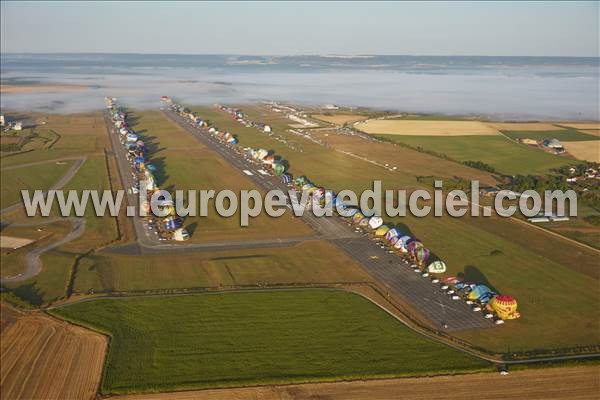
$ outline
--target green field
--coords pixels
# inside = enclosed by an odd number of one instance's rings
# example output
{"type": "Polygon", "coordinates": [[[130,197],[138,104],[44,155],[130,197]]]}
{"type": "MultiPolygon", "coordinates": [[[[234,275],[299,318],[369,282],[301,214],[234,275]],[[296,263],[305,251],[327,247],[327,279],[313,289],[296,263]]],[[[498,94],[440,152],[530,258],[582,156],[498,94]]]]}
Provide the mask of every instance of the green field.
{"type": "Polygon", "coordinates": [[[445,155],[457,161],[481,161],[493,167],[500,173],[510,175],[546,174],[552,169],[568,164],[575,164],[580,162],[571,158],[546,153],[539,149],[515,143],[508,139],[501,136],[456,136],[452,137],[424,136],[380,135],[375,135],[383,140],[406,144],[410,146],[445,155]]]}
{"type": "Polygon", "coordinates": [[[560,141],[581,141],[600,140],[597,136],[592,135],[573,129],[562,129],[564,130],[541,131],[502,131],[503,134],[513,139],[522,139],[527,138],[540,141],[540,140],[557,138],[560,141]]]}
{"type": "Polygon", "coordinates": [[[285,284],[292,285],[300,283],[318,284],[372,281],[370,277],[354,262],[326,241],[309,241],[288,247],[222,251],[218,252],[192,252],[173,254],[136,255],[132,256],[108,253],[91,255],[81,262],[76,278],[75,291],[79,293],[122,291],[135,291],[232,286],[280,285],[285,284]]]}
{"type": "Polygon", "coordinates": [[[1,171],[2,177],[0,181],[1,190],[0,203],[0,208],[8,207],[14,204],[22,202],[21,190],[28,190],[32,196],[34,190],[47,190],[67,172],[72,164],[72,161],[65,161],[64,164],[49,163],[1,171]]]}
{"type": "MultiPolygon", "coordinates": [[[[106,130],[100,113],[70,115],[58,114],[43,115],[37,114],[33,116],[40,125],[39,131],[51,131],[56,133],[54,142],[49,146],[32,148],[25,152],[13,155],[2,154],[0,159],[2,168],[36,162],[54,160],[64,157],[87,156],[86,161],[71,180],[65,185],[64,190],[76,190],[91,189],[104,190],[110,188],[105,156],[105,149],[110,147],[106,130]]],[[[65,296],[72,267],[81,255],[113,241],[117,238],[116,220],[107,214],[103,217],[94,216],[93,207],[87,207],[85,216],[86,220],[86,231],[80,238],[42,255],[43,268],[41,273],[28,281],[6,285],[13,293],[35,305],[46,304],[65,296]]],[[[73,161],[68,161],[63,165],[51,163],[2,171],[2,197],[32,185],[38,186],[33,188],[48,188],[67,171],[73,161]],[[19,179],[24,174],[28,177],[19,179]]],[[[2,258],[2,275],[13,275],[24,269],[23,255],[29,248],[24,248],[2,258]]],[[[70,224],[59,223],[43,226],[40,236],[48,236],[42,244],[55,241],[71,229],[70,224]]],[[[31,222],[21,210],[7,216],[3,215],[3,222],[31,222]]],[[[29,228],[22,228],[18,235],[29,237],[27,229],[36,233],[38,228],[34,225],[29,228]]],[[[58,207],[55,203],[52,212],[53,217],[58,215],[58,207]]]]}
{"type": "Polygon", "coordinates": [[[101,385],[101,394],[168,391],[199,388],[275,384],[298,382],[453,373],[489,369],[488,364],[416,334],[373,304],[357,295],[331,290],[296,290],[292,291],[193,295],[186,296],[134,298],[90,301],[52,310],[53,314],[106,332],[112,337],[104,378],[101,385]]]}

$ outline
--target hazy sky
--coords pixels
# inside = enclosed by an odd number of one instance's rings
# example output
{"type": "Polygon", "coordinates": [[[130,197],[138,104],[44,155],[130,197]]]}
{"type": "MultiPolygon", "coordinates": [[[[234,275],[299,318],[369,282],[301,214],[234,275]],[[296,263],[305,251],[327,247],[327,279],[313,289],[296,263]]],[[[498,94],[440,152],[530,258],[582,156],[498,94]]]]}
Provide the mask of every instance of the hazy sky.
{"type": "Polygon", "coordinates": [[[418,3],[396,2],[363,3],[319,2],[296,3],[286,2],[224,2],[202,3],[148,2],[144,3],[94,2],[77,3],[65,2],[1,2],[1,52],[95,52],[247,54],[398,54],[431,55],[522,55],[599,56],[599,2],[474,2],[455,3],[434,2],[418,3]]]}

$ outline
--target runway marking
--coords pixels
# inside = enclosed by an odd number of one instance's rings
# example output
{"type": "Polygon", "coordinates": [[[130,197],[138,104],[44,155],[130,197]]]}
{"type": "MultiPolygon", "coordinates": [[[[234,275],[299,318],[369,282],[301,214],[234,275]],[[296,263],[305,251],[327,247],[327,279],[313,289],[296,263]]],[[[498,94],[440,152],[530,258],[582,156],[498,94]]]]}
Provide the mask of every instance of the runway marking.
{"type": "Polygon", "coordinates": [[[247,170],[243,170],[243,171],[246,175],[253,176],[253,173],[247,170]]]}

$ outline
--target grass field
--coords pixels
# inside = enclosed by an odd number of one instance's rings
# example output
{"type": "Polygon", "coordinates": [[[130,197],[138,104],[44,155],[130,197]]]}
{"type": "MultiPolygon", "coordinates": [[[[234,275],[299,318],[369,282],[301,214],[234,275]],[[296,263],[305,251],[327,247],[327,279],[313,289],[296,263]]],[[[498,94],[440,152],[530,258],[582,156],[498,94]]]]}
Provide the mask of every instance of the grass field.
{"type": "MultiPolygon", "coordinates": [[[[160,186],[172,192],[176,190],[213,190],[217,192],[228,189],[238,193],[242,190],[256,189],[255,185],[239,171],[235,169],[217,155],[202,145],[187,132],[170,121],[159,112],[142,112],[133,114],[137,121],[135,127],[144,137],[145,142],[150,144],[150,160],[157,168],[156,177],[160,186]]],[[[240,227],[240,211],[228,218],[219,216],[214,210],[214,200],[210,200],[208,217],[187,217],[185,223],[191,233],[191,242],[202,242],[211,241],[280,238],[313,235],[313,231],[300,221],[292,219],[290,214],[277,219],[270,217],[264,213],[250,220],[248,227],[240,227]]]]}
{"type": "Polygon", "coordinates": [[[459,136],[448,138],[442,137],[418,136],[380,135],[382,139],[393,142],[404,143],[416,148],[420,148],[442,154],[459,161],[481,161],[494,167],[498,172],[510,175],[545,174],[552,169],[571,163],[577,163],[571,158],[558,156],[544,152],[538,149],[515,143],[501,136],[487,136],[483,137],[469,136],[459,136]]]}
{"type": "Polygon", "coordinates": [[[571,141],[584,141],[599,140],[596,136],[592,135],[573,129],[562,129],[562,130],[516,131],[501,131],[507,136],[514,139],[522,139],[527,138],[540,141],[546,139],[550,139],[555,138],[562,142],[571,141]]]}
{"type": "MultiPolygon", "coordinates": [[[[102,190],[110,188],[105,156],[105,149],[110,147],[105,127],[100,113],[70,115],[56,114],[45,115],[37,114],[33,116],[39,125],[36,130],[51,130],[58,134],[59,138],[50,148],[37,148],[27,152],[13,155],[2,155],[0,162],[2,168],[13,167],[28,163],[60,159],[58,158],[87,156],[87,160],[72,179],[65,185],[64,190],[74,190],[93,189],[102,190]]],[[[115,218],[109,216],[97,217],[93,214],[93,208],[88,207],[86,211],[86,231],[80,238],[42,255],[43,268],[41,273],[28,281],[6,285],[17,295],[35,305],[46,304],[65,296],[72,266],[79,256],[116,239],[117,235],[115,218]]],[[[17,274],[24,268],[24,255],[26,248],[2,257],[2,276],[17,274]]],[[[49,171],[53,171],[55,166],[67,169],[71,161],[65,165],[45,164],[36,167],[35,178],[49,188],[58,178],[46,181],[49,171]]],[[[36,245],[54,241],[70,229],[70,224],[58,223],[44,226],[42,234],[54,234],[45,241],[36,245]]],[[[3,221],[32,222],[19,210],[8,215],[3,215],[3,221]]],[[[4,185],[10,183],[10,174],[21,171],[21,167],[2,171],[3,196],[4,185]]],[[[27,235],[27,231],[36,232],[36,225],[29,228],[22,228],[20,234],[27,235]]],[[[57,215],[58,207],[54,207],[52,215],[57,215]]],[[[23,182],[15,183],[19,191],[23,182]]],[[[35,167],[26,167],[22,170],[28,170],[35,167]]],[[[59,177],[62,173],[52,172],[59,177]]]]}
{"type": "MultiPolygon", "coordinates": [[[[483,283],[487,282],[501,292],[515,296],[519,302],[523,317],[501,328],[482,333],[474,331],[469,337],[470,341],[500,352],[545,348],[558,348],[590,344],[600,344],[597,309],[588,296],[598,299],[600,295],[596,289],[598,283],[597,254],[556,238],[547,233],[505,219],[432,217],[422,218],[408,217],[392,219],[405,231],[419,238],[434,253],[445,261],[449,269],[448,274],[464,273],[468,278],[483,283]]],[[[280,133],[287,138],[298,140],[304,148],[303,153],[292,151],[284,145],[255,130],[242,127],[226,115],[213,109],[197,108],[201,115],[206,116],[222,127],[238,135],[242,146],[262,147],[274,150],[290,161],[290,170],[296,175],[304,174],[318,184],[334,190],[350,189],[358,193],[372,186],[373,179],[381,179],[383,189],[394,189],[417,186],[413,170],[393,172],[290,134],[280,133]]],[[[447,176],[448,161],[440,159],[439,163],[434,162],[424,163],[420,175],[447,176]]],[[[538,154],[545,160],[567,160],[531,149],[534,155],[528,158],[530,163],[538,154]]],[[[413,152],[399,158],[398,163],[413,162],[412,154],[422,154],[413,152]]],[[[488,140],[497,138],[487,137],[476,138],[472,136],[468,139],[488,140]]],[[[511,144],[508,139],[497,137],[511,144]]]]}
{"type": "Polygon", "coordinates": [[[491,122],[486,124],[495,129],[502,131],[549,131],[565,129],[553,123],[545,122],[515,122],[509,123],[491,122]]]}
{"type": "Polygon", "coordinates": [[[598,130],[600,130],[600,122],[589,122],[585,123],[569,123],[559,124],[561,125],[577,129],[598,130]]]}
{"type": "Polygon", "coordinates": [[[72,161],[65,161],[61,164],[53,163],[43,164],[20,168],[1,171],[2,177],[0,181],[1,190],[0,203],[0,208],[4,208],[13,204],[22,202],[21,190],[28,190],[31,194],[35,190],[47,190],[67,172],[72,165],[72,161]]]}
{"type": "Polygon", "coordinates": [[[75,292],[86,293],[92,290],[96,293],[114,291],[135,291],[208,287],[273,285],[307,283],[305,284],[322,283],[366,282],[372,279],[357,264],[326,241],[309,241],[290,247],[189,253],[136,256],[109,254],[93,255],[82,261],[76,277],[75,292]]]}
{"type": "Polygon", "coordinates": [[[384,119],[375,119],[354,124],[355,128],[369,134],[384,134],[405,136],[420,136],[424,135],[433,136],[476,136],[499,135],[497,130],[479,121],[438,121],[416,120],[384,119]]]}
{"type": "Polygon", "coordinates": [[[318,290],[299,290],[295,291],[216,294],[100,300],[72,305],[52,311],[56,315],[109,333],[112,337],[104,379],[101,388],[102,394],[117,393],[163,391],[185,389],[359,378],[438,374],[486,369],[487,364],[417,335],[370,302],[356,295],[338,291],[318,290]]]}

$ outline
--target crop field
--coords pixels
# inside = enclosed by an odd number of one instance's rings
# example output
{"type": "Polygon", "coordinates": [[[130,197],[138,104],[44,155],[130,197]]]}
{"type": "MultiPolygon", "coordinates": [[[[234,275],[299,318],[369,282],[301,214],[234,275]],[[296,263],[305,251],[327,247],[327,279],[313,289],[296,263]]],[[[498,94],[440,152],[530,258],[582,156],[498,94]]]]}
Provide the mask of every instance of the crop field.
{"type": "Polygon", "coordinates": [[[215,294],[98,300],[76,304],[53,310],[56,315],[108,333],[112,337],[101,394],[115,394],[179,390],[200,388],[383,377],[427,375],[489,369],[488,364],[415,334],[375,305],[357,295],[332,290],[296,290],[268,292],[215,294]]]}
{"type": "Polygon", "coordinates": [[[2,171],[0,205],[0,209],[18,203],[22,202],[21,190],[28,190],[32,196],[34,190],[47,190],[62,176],[67,172],[72,164],[69,160],[61,163],[49,163],[2,171]]]}
{"type": "Polygon", "coordinates": [[[509,376],[502,376],[496,373],[478,373],[450,376],[438,376],[425,379],[421,378],[380,379],[367,381],[320,383],[294,385],[223,389],[181,392],[117,396],[113,400],[212,400],[235,399],[263,399],[267,400],[290,399],[325,398],[329,400],[362,400],[367,399],[380,400],[398,398],[401,392],[401,398],[419,400],[447,400],[450,392],[453,398],[470,398],[473,394],[473,388],[484,388],[477,393],[477,398],[485,400],[507,399],[511,400],[534,399],[556,400],[563,399],[585,400],[593,398],[600,390],[600,382],[598,378],[600,367],[593,365],[591,366],[552,368],[517,371],[511,371],[509,376]]]}
{"type": "Polygon", "coordinates": [[[559,124],[569,127],[577,129],[592,130],[600,130],[600,123],[598,122],[591,122],[589,123],[569,123],[559,124]]]}
{"type": "Polygon", "coordinates": [[[377,119],[356,123],[355,128],[369,134],[384,134],[404,136],[478,136],[498,135],[498,131],[482,122],[476,121],[438,121],[416,120],[382,119],[377,119]]]}
{"type": "Polygon", "coordinates": [[[483,137],[467,136],[459,136],[448,138],[442,137],[420,136],[380,135],[382,139],[393,142],[403,143],[413,147],[442,154],[459,161],[481,161],[495,168],[498,172],[510,175],[544,174],[553,169],[576,161],[571,158],[550,154],[538,149],[515,143],[508,139],[500,136],[487,136],[483,137]]]}
{"type": "MultiPolygon", "coordinates": [[[[186,131],[169,121],[160,112],[143,112],[134,114],[137,121],[135,127],[144,137],[145,141],[150,143],[150,160],[157,168],[156,176],[159,186],[168,190],[214,190],[218,192],[227,189],[239,194],[241,190],[255,189],[255,185],[240,172],[232,167],[220,157],[203,146],[186,131]]],[[[209,204],[209,212],[207,217],[186,217],[185,224],[191,233],[191,242],[201,242],[225,240],[240,240],[278,238],[313,235],[313,231],[300,221],[293,219],[289,213],[278,219],[272,218],[264,213],[250,220],[248,227],[240,227],[240,219],[239,206],[237,213],[228,218],[219,216],[214,209],[214,199],[209,204]]]]}
{"type": "Polygon", "coordinates": [[[522,139],[526,138],[540,141],[546,139],[550,139],[555,138],[562,142],[598,140],[598,138],[593,135],[574,129],[566,129],[556,130],[517,131],[501,131],[507,136],[514,139],[522,139]]]}
{"type": "Polygon", "coordinates": [[[77,274],[74,290],[78,293],[116,291],[135,291],[229,286],[288,285],[299,284],[362,282],[372,281],[370,276],[357,264],[326,241],[308,241],[289,247],[222,251],[218,252],[196,252],[160,255],[132,256],[109,254],[96,255],[88,257],[82,262],[77,274]]]}
{"type": "Polygon", "coordinates": [[[518,122],[506,123],[495,122],[491,122],[486,124],[495,129],[502,131],[552,131],[564,129],[564,128],[558,125],[553,123],[541,122],[528,122],[522,123],[518,122]]]}
{"type": "MultiPolygon", "coordinates": [[[[18,314],[2,329],[0,345],[0,391],[2,399],[94,399],[99,385],[107,344],[106,338],[99,334],[40,314],[23,316],[18,314]]],[[[2,314],[16,313],[1,305],[2,314]]]]}
{"type": "Polygon", "coordinates": [[[564,143],[565,148],[568,153],[581,160],[585,160],[589,161],[600,162],[600,138],[599,140],[585,141],[572,142],[568,142],[564,143]]]}
{"type": "MultiPolygon", "coordinates": [[[[41,148],[14,155],[2,155],[0,160],[3,171],[2,187],[4,196],[4,185],[12,182],[9,174],[20,173],[35,168],[37,172],[32,174],[43,188],[52,185],[64,174],[55,172],[55,168],[68,169],[74,162],[63,158],[86,156],[86,160],[71,180],[66,183],[64,190],[76,190],[91,189],[104,190],[110,188],[107,166],[104,150],[110,147],[104,123],[99,113],[70,115],[56,114],[46,115],[36,114],[35,119],[39,125],[36,130],[51,130],[57,134],[58,139],[48,148],[41,148]],[[19,168],[20,164],[43,163],[35,166],[19,168]],[[55,163],[59,159],[61,164],[55,163]]],[[[93,214],[93,208],[88,207],[85,214],[86,226],[84,234],[78,239],[41,255],[42,267],[40,274],[24,282],[5,284],[15,295],[36,305],[46,304],[65,296],[72,266],[80,255],[100,246],[110,243],[117,238],[116,219],[110,216],[98,217],[93,214]]],[[[24,248],[2,256],[2,276],[14,276],[25,269],[24,257],[29,248],[24,248]]],[[[72,226],[64,221],[51,224],[39,226],[43,240],[32,246],[41,246],[55,241],[67,234],[72,226]]],[[[25,216],[21,209],[3,216],[3,222],[35,222],[25,216]]],[[[25,237],[35,236],[38,226],[33,223],[31,227],[18,229],[19,233],[25,237]]],[[[58,207],[54,206],[51,215],[58,216],[58,207]]],[[[14,185],[19,189],[23,183],[15,181],[14,185]]]]}
{"type": "Polygon", "coordinates": [[[354,114],[333,114],[329,115],[325,114],[316,114],[312,116],[313,118],[327,122],[336,125],[343,125],[348,123],[352,123],[364,120],[370,117],[366,115],[354,114]]]}
{"type": "MultiPolygon", "coordinates": [[[[487,282],[501,293],[513,295],[517,298],[523,317],[498,329],[489,330],[484,336],[478,331],[468,335],[471,343],[484,345],[496,351],[523,351],[534,348],[539,349],[600,344],[596,307],[589,300],[590,293],[598,299],[597,254],[527,225],[497,217],[492,222],[489,218],[407,217],[391,219],[402,229],[419,238],[435,254],[442,258],[449,267],[448,274],[462,273],[469,279],[483,283],[487,282]]],[[[223,113],[210,109],[198,109],[201,115],[207,115],[209,119],[218,121],[218,125],[237,133],[242,146],[262,147],[274,150],[290,162],[290,170],[296,175],[305,174],[313,181],[333,190],[350,189],[358,193],[372,186],[373,179],[381,179],[383,190],[405,188],[402,183],[411,179],[416,184],[416,180],[407,173],[393,172],[290,134],[282,133],[285,138],[295,138],[303,148],[303,152],[293,151],[283,144],[255,130],[242,127],[223,113]]],[[[423,174],[444,176],[443,169],[447,166],[441,159],[439,164],[424,164],[423,174]]],[[[554,160],[554,156],[539,152],[542,157],[547,156],[554,160]]],[[[496,139],[490,137],[478,138],[469,139],[496,139]]],[[[438,138],[452,141],[457,138],[438,138]]],[[[498,137],[510,144],[510,140],[498,137]]],[[[567,159],[555,157],[558,161],[567,159]]],[[[539,151],[531,149],[537,155],[539,151]]]]}

